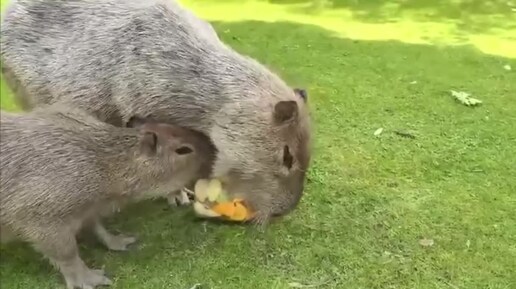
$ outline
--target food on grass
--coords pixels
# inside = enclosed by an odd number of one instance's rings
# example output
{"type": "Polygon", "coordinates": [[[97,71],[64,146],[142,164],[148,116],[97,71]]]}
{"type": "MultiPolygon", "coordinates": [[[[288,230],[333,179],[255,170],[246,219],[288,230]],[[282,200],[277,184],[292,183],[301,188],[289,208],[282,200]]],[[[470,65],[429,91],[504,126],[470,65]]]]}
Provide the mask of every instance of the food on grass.
{"type": "Polygon", "coordinates": [[[222,183],[217,179],[205,180],[207,179],[200,179],[195,185],[194,194],[195,196],[194,209],[197,214],[202,217],[213,218],[221,218],[233,221],[245,221],[251,219],[253,215],[251,211],[246,205],[244,200],[238,199],[229,200],[227,194],[223,189],[222,183]]]}
{"type": "Polygon", "coordinates": [[[212,210],[201,203],[199,202],[194,202],[193,206],[195,211],[202,216],[207,217],[213,218],[214,217],[221,217],[221,214],[218,213],[212,210]]]}

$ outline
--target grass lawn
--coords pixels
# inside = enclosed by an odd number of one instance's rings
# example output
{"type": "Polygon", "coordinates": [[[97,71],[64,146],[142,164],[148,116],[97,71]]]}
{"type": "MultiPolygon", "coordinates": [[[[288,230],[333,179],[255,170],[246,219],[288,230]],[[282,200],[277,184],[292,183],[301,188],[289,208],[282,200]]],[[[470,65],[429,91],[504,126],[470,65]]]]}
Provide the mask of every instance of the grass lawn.
{"type": "MultiPolygon", "coordinates": [[[[265,63],[293,84],[308,88],[315,126],[315,154],[304,199],[295,212],[261,233],[250,227],[215,224],[197,221],[189,208],[171,209],[163,201],[138,204],[110,220],[110,228],[137,234],[140,240],[138,248],[126,253],[111,253],[94,242],[82,243],[82,255],[90,266],[103,267],[113,276],[114,288],[190,288],[199,282],[203,288],[233,289],[318,288],[430,288],[471,289],[475,288],[508,289],[516,285],[516,105],[516,15],[504,0],[492,8],[446,6],[446,1],[421,2],[419,7],[401,7],[394,0],[384,5],[372,0],[370,7],[358,7],[355,1],[337,1],[334,8],[297,1],[189,1],[184,2],[213,23],[222,39],[236,49],[265,63]],[[450,96],[450,89],[466,91],[484,102],[480,107],[465,107],[450,96]],[[408,132],[416,138],[401,137],[396,131],[408,132]],[[422,246],[422,239],[433,240],[433,246],[422,246]],[[378,137],[373,134],[379,128],[385,129],[378,137]]],[[[26,245],[10,244],[1,248],[0,278],[2,288],[54,288],[62,283],[60,275],[26,245]]],[[[7,89],[2,82],[2,108],[15,109],[7,89]]]]}

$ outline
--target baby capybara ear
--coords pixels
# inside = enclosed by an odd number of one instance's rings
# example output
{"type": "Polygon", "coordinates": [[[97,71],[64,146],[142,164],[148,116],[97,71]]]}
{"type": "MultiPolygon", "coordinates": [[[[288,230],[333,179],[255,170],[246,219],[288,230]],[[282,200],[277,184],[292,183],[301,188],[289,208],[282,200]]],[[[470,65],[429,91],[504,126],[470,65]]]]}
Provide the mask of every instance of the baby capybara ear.
{"type": "Polygon", "coordinates": [[[151,121],[149,117],[145,118],[138,116],[134,115],[136,116],[132,116],[128,121],[127,120],[126,127],[131,128],[138,128],[147,123],[151,121]]]}
{"type": "Polygon", "coordinates": [[[157,153],[158,147],[158,135],[154,132],[145,130],[141,132],[140,137],[139,143],[140,151],[143,155],[149,156],[153,156],[157,153]]]}
{"type": "Polygon", "coordinates": [[[133,116],[127,121],[126,126],[126,127],[130,128],[134,128],[139,127],[142,125],[143,125],[144,121],[143,119],[137,116],[133,116]]]}

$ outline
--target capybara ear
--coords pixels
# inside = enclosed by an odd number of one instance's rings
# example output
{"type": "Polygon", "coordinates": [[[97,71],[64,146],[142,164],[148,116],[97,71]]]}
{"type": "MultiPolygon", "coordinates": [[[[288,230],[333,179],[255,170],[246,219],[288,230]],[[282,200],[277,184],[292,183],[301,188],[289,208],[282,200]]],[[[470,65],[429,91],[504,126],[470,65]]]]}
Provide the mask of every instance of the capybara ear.
{"type": "Polygon", "coordinates": [[[280,124],[284,123],[284,122],[292,119],[297,118],[298,112],[298,106],[296,101],[281,101],[277,103],[276,104],[274,108],[274,118],[276,122],[276,123],[280,124]]]}
{"type": "Polygon", "coordinates": [[[295,94],[302,98],[305,101],[303,102],[307,102],[308,98],[308,94],[306,90],[304,89],[299,88],[295,88],[294,90],[295,94]]]}
{"type": "Polygon", "coordinates": [[[145,155],[147,156],[151,156],[155,155],[157,151],[158,141],[158,137],[156,133],[151,131],[143,131],[141,132],[140,141],[140,152],[145,155]]]}
{"type": "Polygon", "coordinates": [[[126,127],[131,128],[138,128],[142,126],[144,124],[150,121],[149,120],[148,118],[143,118],[139,116],[133,116],[127,121],[126,126],[126,127]]]}

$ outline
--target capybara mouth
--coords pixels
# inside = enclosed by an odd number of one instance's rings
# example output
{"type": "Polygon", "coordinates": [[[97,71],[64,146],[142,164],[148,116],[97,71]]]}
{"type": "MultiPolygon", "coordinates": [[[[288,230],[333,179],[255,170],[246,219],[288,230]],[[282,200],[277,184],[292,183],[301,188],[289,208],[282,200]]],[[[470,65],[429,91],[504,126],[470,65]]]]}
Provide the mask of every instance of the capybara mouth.
{"type": "Polygon", "coordinates": [[[254,217],[254,212],[250,208],[247,202],[240,198],[231,198],[224,189],[222,183],[217,179],[199,179],[195,185],[193,195],[195,196],[193,205],[195,213],[200,217],[209,218],[216,218],[230,221],[243,222],[252,220],[254,217]]]}

